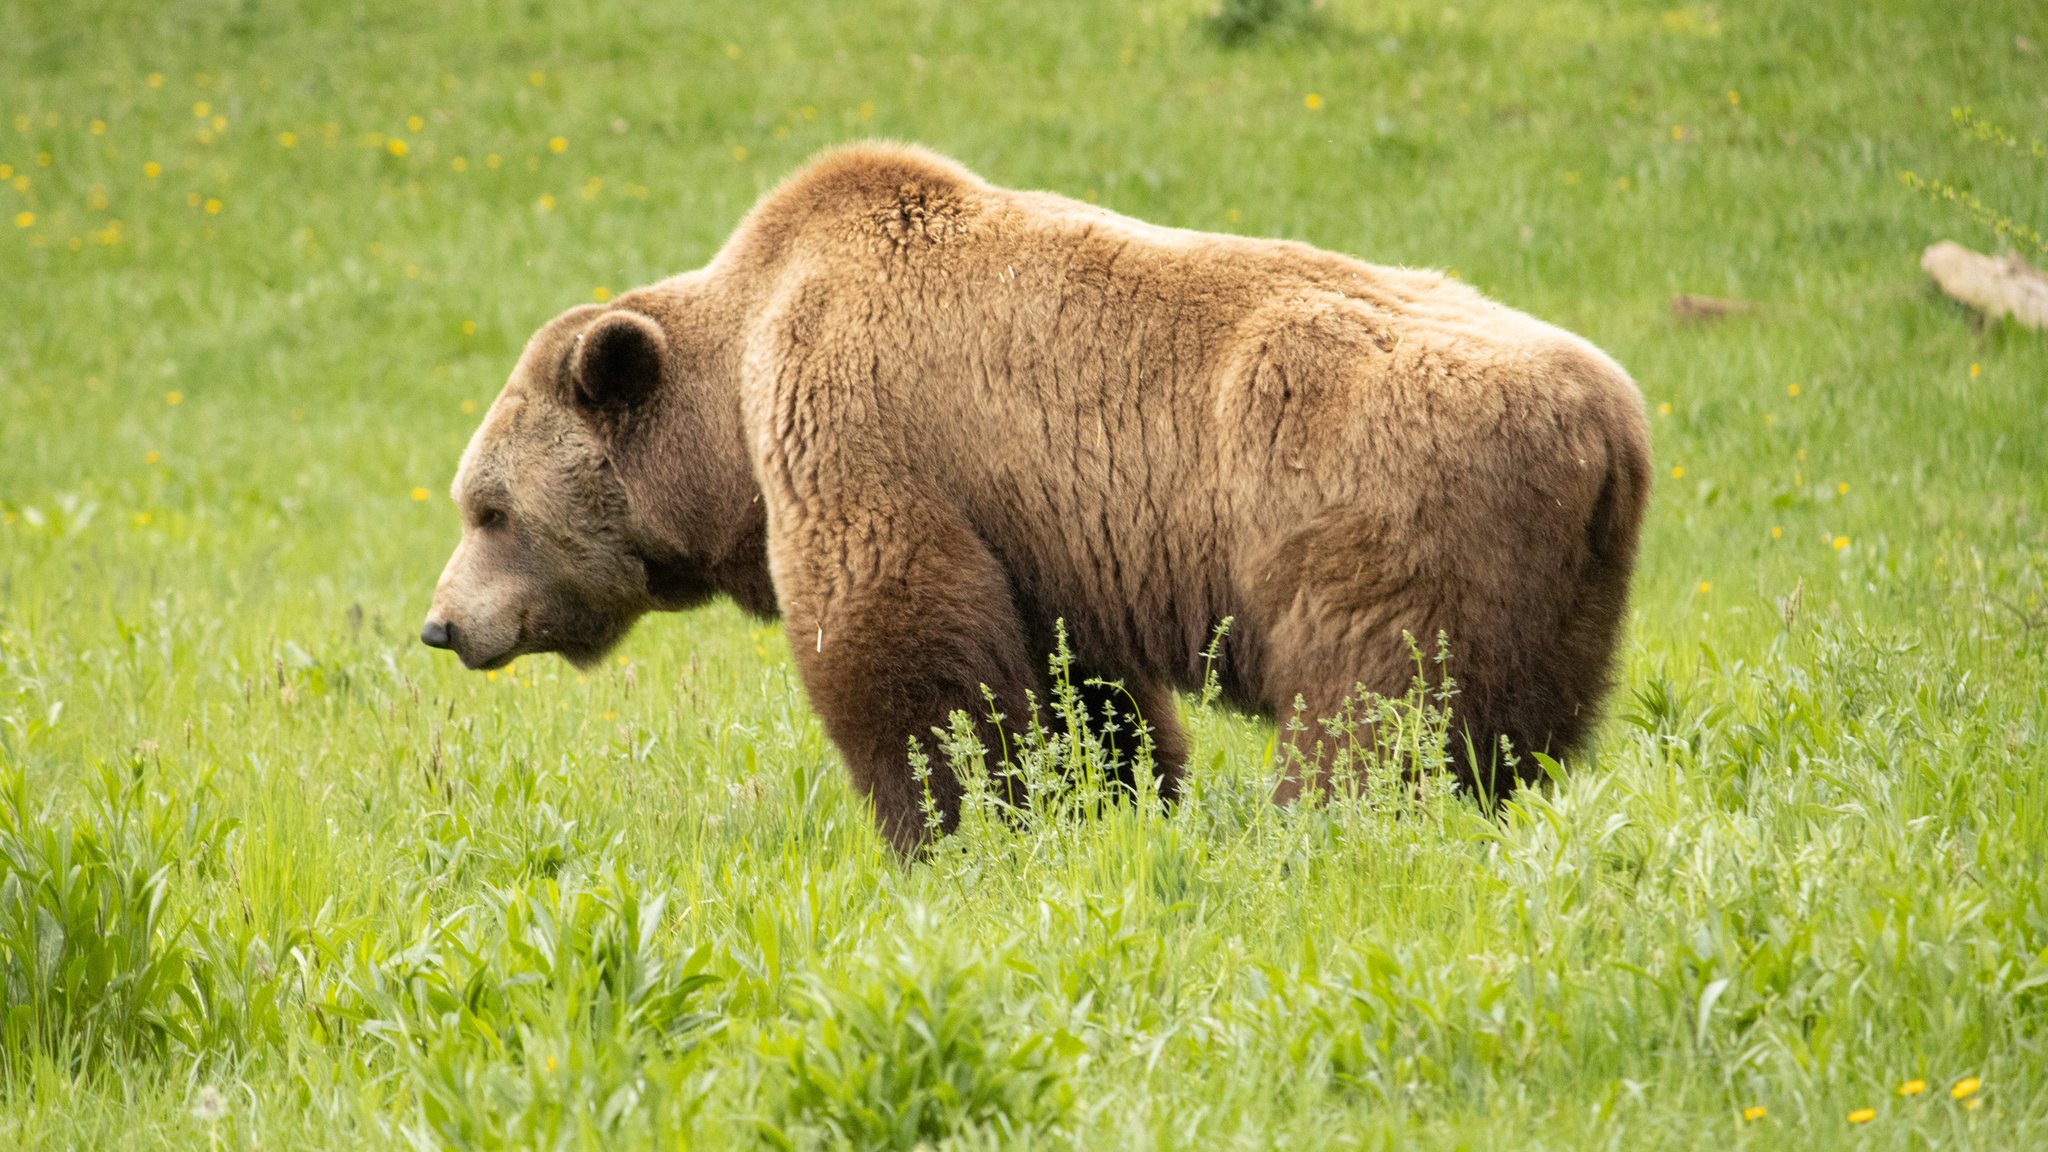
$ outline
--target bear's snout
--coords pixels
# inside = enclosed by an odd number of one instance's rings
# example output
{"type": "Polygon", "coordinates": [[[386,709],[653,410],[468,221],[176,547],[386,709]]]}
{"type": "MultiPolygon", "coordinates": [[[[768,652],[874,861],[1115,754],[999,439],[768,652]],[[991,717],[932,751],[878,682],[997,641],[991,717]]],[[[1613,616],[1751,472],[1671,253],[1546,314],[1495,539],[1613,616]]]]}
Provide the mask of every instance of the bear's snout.
{"type": "Polygon", "coordinates": [[[431,648],[450,650],[454,649],[454,626],[446,621],[429,618],[423,626],[420,635],[421,642],[431,648]]]}

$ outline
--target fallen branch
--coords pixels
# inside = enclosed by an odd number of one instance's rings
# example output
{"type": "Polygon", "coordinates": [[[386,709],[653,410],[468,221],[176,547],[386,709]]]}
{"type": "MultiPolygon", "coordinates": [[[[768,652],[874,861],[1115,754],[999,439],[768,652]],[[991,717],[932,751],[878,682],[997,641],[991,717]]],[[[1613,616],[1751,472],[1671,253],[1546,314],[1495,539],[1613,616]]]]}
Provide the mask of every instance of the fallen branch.
{"type": "Polygon", "coordinates": [[[1755,308],[1754,303],[1746,300],[1719,298],[1699,295],[1681,294],[1672,297],[1670,307],[1673,316],[1679,320],[1698,321],[1715,320],[1731,315],[1749,312],[1755,308]]]}
{"type": "Polygon", "coordinates": [[[2048,278],[2013,253],[2001,258],[1983,255],[1948,240],[1927,247],[1919,264],[1946,294],[1994,319],[2009,315],[2022,325],[2035,329],[2048,329],[2048,278]]]}

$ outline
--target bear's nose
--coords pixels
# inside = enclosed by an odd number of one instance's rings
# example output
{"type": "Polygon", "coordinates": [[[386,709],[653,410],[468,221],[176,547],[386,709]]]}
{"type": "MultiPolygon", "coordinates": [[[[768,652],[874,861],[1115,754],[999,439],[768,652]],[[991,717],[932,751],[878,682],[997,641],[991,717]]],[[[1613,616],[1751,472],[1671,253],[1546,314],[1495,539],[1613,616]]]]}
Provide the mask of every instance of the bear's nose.
{"type": "Polygon", "coordinates": [[[453,638],[454,626],[444,621],[430,619],[425,622],[420,634],[421,642],[427,646],[438,649],[452,649],[454,645],[453,638]]]}

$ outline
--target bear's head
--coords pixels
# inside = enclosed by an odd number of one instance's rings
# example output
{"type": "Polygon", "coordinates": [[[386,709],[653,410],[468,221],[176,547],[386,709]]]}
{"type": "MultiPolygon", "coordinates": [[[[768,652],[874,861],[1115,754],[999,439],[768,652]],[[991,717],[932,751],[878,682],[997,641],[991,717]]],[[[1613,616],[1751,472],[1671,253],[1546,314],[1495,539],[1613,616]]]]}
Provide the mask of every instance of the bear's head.
{"type": "Polygon", "coordinates": [[[471,670],[500,667],[520,655],[556,651],[581,667],[599,660],[647,611],[687,609],[722,591],[737,592],[743,606],[761,610],[744,591],[748,568],[766,569],[757,558],[749,565],[742,515],[712,525],[703,516],[662,514],[674,506],[714,514],[737,498],[729,466],[717,470],[723,483],[703,485],[706,459],[724,459],[737,451],[704,442],[710,430],[687,397],[663,399],[676,361],[662,323],[642,311],[586,305],[566,311],[535,333],[462,457],[452,491],[462,520],[462,536],[440,579],[420,638],[429,646],[454,650],[471,670]],[[670,456],[666,468],[649,455],[670,456]]]}

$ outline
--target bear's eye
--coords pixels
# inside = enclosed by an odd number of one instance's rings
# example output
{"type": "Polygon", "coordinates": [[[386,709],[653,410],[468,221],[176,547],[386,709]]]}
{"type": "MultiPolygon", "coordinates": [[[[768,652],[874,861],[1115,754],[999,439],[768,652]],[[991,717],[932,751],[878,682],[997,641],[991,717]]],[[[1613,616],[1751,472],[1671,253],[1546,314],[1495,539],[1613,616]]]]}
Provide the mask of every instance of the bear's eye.
{"type": "Polygon", "coordinates": [[[477,526],[481,529],[494,529],[503,527],[507,522],[508,518],[505,512],[499,509],[493,508],[482,511],[477,518],[477,526]]]}

